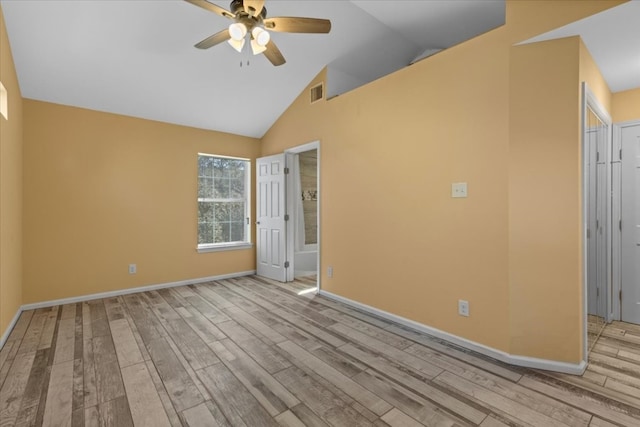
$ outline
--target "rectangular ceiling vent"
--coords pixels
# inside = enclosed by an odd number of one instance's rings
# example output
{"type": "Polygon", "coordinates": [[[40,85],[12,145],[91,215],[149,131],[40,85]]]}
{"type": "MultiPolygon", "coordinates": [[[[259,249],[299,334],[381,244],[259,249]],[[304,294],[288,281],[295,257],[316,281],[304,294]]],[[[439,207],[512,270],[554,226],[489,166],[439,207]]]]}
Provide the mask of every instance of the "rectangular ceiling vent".
{"type": "Polygon", "coordinates": [[[324,97],[324,87],[323,82],[322,82],[317,85],[312,87],[310,90],[310,103],[312,104],[323,99],[324,97]]]}

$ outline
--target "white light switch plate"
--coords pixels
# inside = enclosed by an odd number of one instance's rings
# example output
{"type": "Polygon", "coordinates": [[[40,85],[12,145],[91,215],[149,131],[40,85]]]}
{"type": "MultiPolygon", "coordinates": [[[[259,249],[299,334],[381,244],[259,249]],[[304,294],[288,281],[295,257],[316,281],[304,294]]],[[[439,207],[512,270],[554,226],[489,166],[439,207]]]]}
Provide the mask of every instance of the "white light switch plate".
{"type": "Polygon", "coordinates": [[[451,197],[454,198],[466,198],[467,196],[467,185],[466,181],[461,183],[452,183],[452,193],[451,197]]]}
{"type": "Polygon", "coordinates": [[[469,312],[469,302],[465,300],[459,300],[458,303],[458,314],[462,316],[469,317],[470,313],[469,312]]]}

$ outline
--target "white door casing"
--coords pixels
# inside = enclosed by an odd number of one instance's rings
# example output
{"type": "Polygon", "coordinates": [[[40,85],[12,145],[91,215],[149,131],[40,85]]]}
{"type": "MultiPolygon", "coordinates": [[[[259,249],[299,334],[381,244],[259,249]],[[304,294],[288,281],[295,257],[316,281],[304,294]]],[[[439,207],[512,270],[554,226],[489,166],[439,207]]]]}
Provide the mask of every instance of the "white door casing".
{"type": "Polygon", "coordinates": [[[280,154],[257,159],[256,164],[257,197],[256,216],[256,240],[257,274],[274,280],[285,282],[287,270],[285,266],[286,260],[286,238],[285,217],[286,213],[285,194],[285,154],[280,154]]]}
{"type": "Polygon", "coordinates": [[[621,214],[622,220],[621,247],[621,288],[622,292],[621,311],[621,320],[633,323],[640,324],[640,124],[633,126],[625,126],[621,128],[621,146],[622,150],[621,173],[621,214]]]}

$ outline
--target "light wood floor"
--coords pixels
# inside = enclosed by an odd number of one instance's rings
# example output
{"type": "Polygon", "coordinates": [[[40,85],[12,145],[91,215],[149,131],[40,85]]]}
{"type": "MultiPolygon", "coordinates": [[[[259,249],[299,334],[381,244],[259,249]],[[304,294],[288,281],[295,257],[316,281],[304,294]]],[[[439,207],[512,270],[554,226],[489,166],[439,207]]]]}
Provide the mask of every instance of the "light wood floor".
{"type": "Polygon", "coordinates": [[[54,425],[171,426],[357,426],[361,425],[392,426],[640,426],[640,328],[617,323],[607,328],[593,351],[591,365],[584,377],[550,374],[504,365],[315,295],[297,296],[298,291],[309,288],[313,282],[304,278],[286,286],[252,276],[24,312],[0,354],[0,426],[54,425]]]}

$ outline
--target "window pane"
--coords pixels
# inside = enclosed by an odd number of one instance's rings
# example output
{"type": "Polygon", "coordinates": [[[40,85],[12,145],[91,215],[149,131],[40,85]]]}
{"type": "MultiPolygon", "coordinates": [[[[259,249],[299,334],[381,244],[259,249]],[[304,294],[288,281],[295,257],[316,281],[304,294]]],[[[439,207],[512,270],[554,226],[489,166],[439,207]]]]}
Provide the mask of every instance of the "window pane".
{"type": "Polygon", "coordinates": [[[245,176],[245,161],[234,161],[233,165],[230,169],[230,174],[228,175],[232,178],[238,178],[244,180],[245,176]]]}
{"type": "Polygon", "coordinates": [[[198,198],[213,198],[214,194],[213,193],[213,178],[199,178],[198,194],[198,198]]]}
{"type": "Polygon", "coordinates": [[[230,219],[229,207],[229,203],[221,202],[217,203],[214,203],[214,222],[228,222],[230,219]]]}
{"type": "Polygon", "coordinates": [[[213,210],[213,204],[209,202],[198,202],[198,208],[199,222],[203,222],[212,223],[214,219],[213,210]]]}
{"type": "Polygon", "coordinates": [[[244,221],[240,222],[232,222],[231,225],[231,241],[237,242],[244,241],[244,236],[245,228],[244,221]]]}
{"type": "Polygon", "coordinates": [[[228,161],[227,159],[215,158],[214,165],[214,177],[228,177],[228,171],[227,173],[228,165],[228,161]]]}
{"type": "Polygon", "coordinates": [[[214,198],[224,199],[229,198],[229,180],[225,178],[215,178],[214,185],[214,198]]]}
{"type": "Polygon", "coordinates": [[[245,212],[244,203],[230,203],[229,206],[230,220],[236,222],[240,221],[244,221],[245,217],[245,212]]]}
{"type": "Polygon", "coordinates": [[[210,223],[200,223],[198,227],[198,244],[207,244],[213,242],[213,229],[210,223]]]}
{"type": "Polygon", "coordinates": [[[229,197],[233,199],[240,199],[244,198],[245,184],[245,179],[240,179],[235,178],[229,180],[229,197]]]}
{"type": "Polygon", "coordinates": [[[221,243],[230,242],[230,222],[225,222],[216,224],[214,240],[215,243],[221,243]]]}
{"type": "Polygon", "coordinates": [[[198,176],[208,176],[213,177],[213,157],[205,156],[199,156],[198,159],[198,176]]]}

